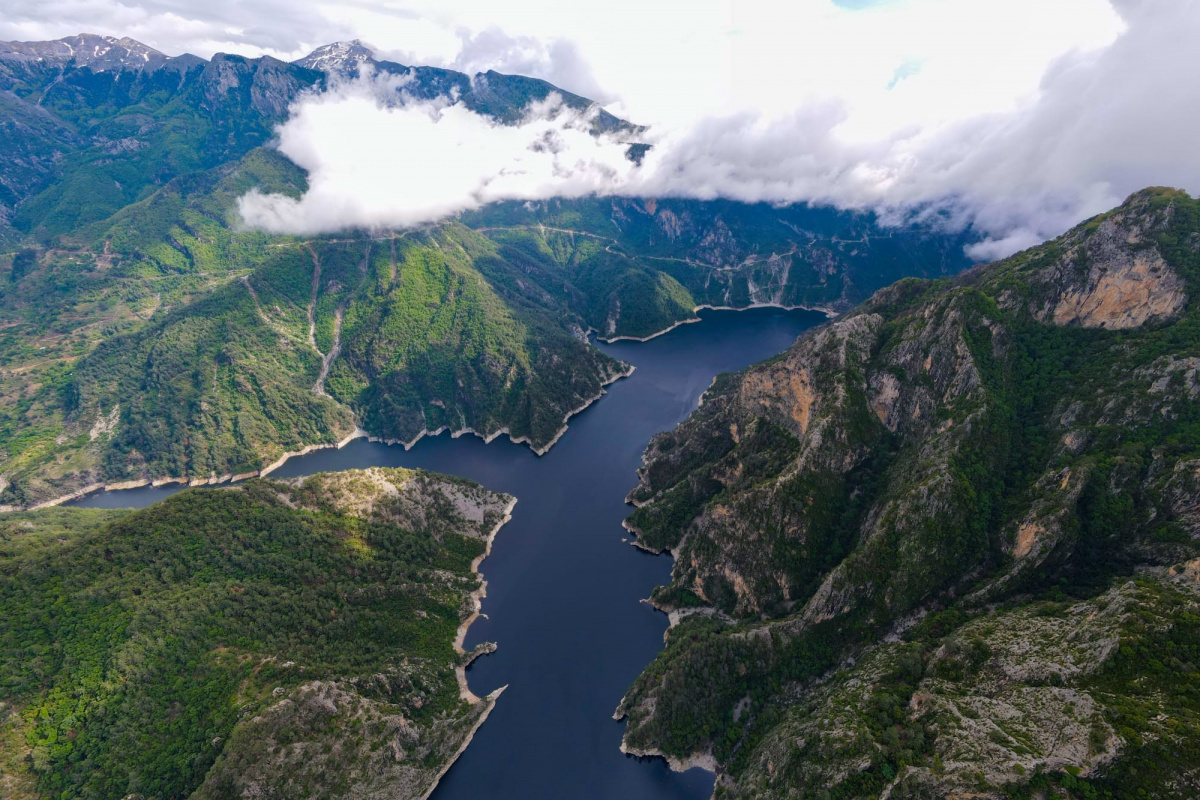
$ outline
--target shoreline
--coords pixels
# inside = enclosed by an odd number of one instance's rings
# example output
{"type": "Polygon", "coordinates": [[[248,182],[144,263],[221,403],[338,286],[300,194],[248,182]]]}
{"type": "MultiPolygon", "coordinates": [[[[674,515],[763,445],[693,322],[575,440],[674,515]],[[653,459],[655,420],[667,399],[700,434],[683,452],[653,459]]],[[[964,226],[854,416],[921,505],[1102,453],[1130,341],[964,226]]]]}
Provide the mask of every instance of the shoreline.
{"type": "MultiPolygon", "coordinates": [[[[292,457],[307,455],[319,450],[340,449],[361,437],[371,442],[402,446],[407,452],[426,436],[436,436],[448,431],[453,440],[469,433],[490,444],[503,434],[514,444],[527,444],[537,457],[545,455],[568,432],[571,419],[601,399],[607,392],[606,387],[634,374],[636,366],[617,362],[621,369],[600,381],[598,392],[562,417],[561,427],[544,446],[535,449],[526,436],[514,438],[506,426],[485,435],[468,426],[452,431],[447,424],[433,431],[424,428],[409,442],[372,436],[356,425],[350,433],[338,441],[309,445],[285,453],[261,470],[236,474],[212,475],[206,478],[167,477],[89,485],[61,497],[32,506],[31,510],[59,505],[102,491],[115,491],[173,484],[195,487],[234,483],[254,477],[267,477],[284,466],[292,457]]],[[[479,645],[469,653],[464,649],[465,638],[475,620],[482,616],[482,600],[487,597],[487,583],[479,567],[491,553],[494,541],[501,528],[511,520],[517,498],[512,498],[503,510],[502,517],[486,537],[484,551],[471,562],[470,571],[479,576],[479,587],[469,594],[470,611],[457,629],[453,645],[456,653],[463,657],[455,668],[460,698],[478,713],[453,755],[437,773],[423,798],[431,797],[444,776],[463,754],[494,708],[498,698],[509,686],[501,686],[482,698],[471,691],[466,672],[474,659],[489,652],[479,645]]],[[[696,767],[716,773],[717,764],[712,752],[698,752],[680,759],[654,750],[626,747],[624,732],[619,749],[628,756],[639,758],[662,758],[673,772],[683,772],[696,767]]],[[[741,311],[764,308],[821,312],[830,320],[839,315],[828,308],[757,303],[740,308],[706,305],[696,306],[694,310],[741,311]]],[[[697,316],[676,322],[664,329],[643,338],[624,336],[608,339],[595,335],[605,344],[627,341],[645,343],[685,325],[705,321],[697,316]]],[[[632,545],[645,552],[657,555],[668,554],[675,560],[677,552],[666,549],[655,550],[643,545],[632,526],[624,519],[621,526],[633,535],[632,545]]],[[[657,606],[648,598],[640,600],[669,617],[663,641],[687,612],[671,611],[657,606]]],[[[654,501],[650,499],[640,503],[629,501],[635,508],[654,501]]],[[[613,719],[625,719],[619,708],[613,719]]],[[[704,403],[707,390],[698,399],[699,406],[704,403]]]]}
{"type": "MultiPolygon", "coordinates": [[[[482,615],[482,599],[486,597],[487,580],[483,578],[480,566],[491,552],[494,541],[501,528],[511,520],[513,510],[519,499],[511,497],[503,512],[503,517],[493,528],[486,538],[484,551],[471,562],[471,572],[480,578],[479,587],[469,594],[471,611],[458,627],[453,645],[455,652],[462,656],[468,655],[462,644],[472,623],[482,615]]],[[[470,690],[466,676],[466,668],[473,659],[460,664],[455,670],[459,686],[460,698],[473,705],[478,703],[482,700],[470,690]]],[[[502,691],[503,687],[492,694],[502,691]]]]}
{"type": "MultiPolygon", "coordinates": [[[[435,776],[427,791],[421,796],[421,800],[428,800],[444,776],[462,755],[473,740],[475,735],[494,709],[498,698],[509,686],[501,686],[482,698],[470,691],[466,676],[466,667],[476,659],[464,659],[455,669],[460,698],[473,707],[486,702],[486,708],[480,713],[454,754],[435,776]]],[[[479,587],[469,594],[472,611],[459,625],[453,645],[455,652],[461,656],[467,655],[463,642],[471,624],[481,616],[482,599],[486,596],[487,582],[483,577],[479,567],[491,552],[493,543],[501,528],[511,520],[511,514],[519,499],[511,496],[509,502],[504,509],[502,518],[491,530],[485,540],[485,550],[471,562],[471,572],[481,577],[479,587]]],[[[495,650],[478,653],[476,657],[495,650]]]]}
{"type": "MultiPolygon", "coordinates": [[[[447,424],[431,431],[427,429],[421,431],[411,440],[406,442],[398,439],[387,439],[370,435],[360,429],[345,440],[337,445],[339,449],[351,440],[357,438],[365,438],[368,442],[402,446],[407,451],[417,444],[422,438],[438,436],[448,431],[451,438],[456,439],[468,434],[476,436],[488,444],[505,434],[513,444],[526,444],[537,456],[543,456],[569,429],[569,420],[584,410],[607,394],[606,388],[617,381],[632,376],[636,370],[635,366],[627,364],[625,369],[603,380],[600,385],[600,391],[581,405],[565,414],[560,428],[552,439],[540,448],[535,448],[526,436],[513,437],[507,425],[498,429],[489,434],[483,434],[470,427],[451,430],[447,424]]],[[[312,448],[330,447],[330,445],[323,445],[312,448]]],[[[279,465],[272,465],[272,470],[279,465]]]]}
{"type": "Polygon", "coordinates": [[[235,474],[211,475],[206,478],[193,478],[170,476],[104,483],[93,483],[67,494],[38,503],[26,509],[10,506],[0,507],[0,513],[23,511],[34,511],[56,506],[94,494],[107,491],[120,491],[150,486],[155,488],[171,484],[180,484],[188,487],[213,486],[238,482],[255,477],[264,477],[280,467],[290,458],[325,449],[340,449],[356,439],[365,437],[367,433],[357,428],[352,433],[337,442],[307,445],[299,450],[286,452],[277,460],[261,470],[235,474]]]}
{"type": "MultiPolygon", "coordinates": [[[[407,451],[427,436],[436,436],[449,430],[449,426],[443,426],[433,431],[423,430],[409,441],[376,437],[356,426],[350,434],[337,442],[306,445],[298,450],[285,452],[273,462],[262,469],[238,474],[211,475],[206,478],[193,478],[170,476],[104,483],[100,482],[89,484],[60,496],[40,502],[26,508],[10,505],[0,506],[0,513],[31,511],[58,506],[102,491],[115,491],[171,484],[181,484],[188,487],[207,486],[234,483],[254,477],[265,477],[281,467],[290,459],[324,449],[340,449],[356,439],[365,438],[368,442],[402,446],[407,451]]],[[[488,435],[481,434],[469,427],[450,431],[451,438],[457,438],[468,433],[478,436],[488,445],[501,435],[507,435],[513,444],[526,444],[539,457],[545,455],[569,429],[569,419],[587,408],[606,394],[606,387],[623,378],[629,377],[637,370],[634,365],[626,365],[627,369],[602,381],[599,393],[564,416],[562,426],[553,438],[541,448],[534,448],[526,436],[513,438],[506,426],[488,435]]],[[[730,311],[737,312],[763,308],[774,308],[787,311],[800,310],[824,313],[830,319],[836,318],[840,313],[827,306],[791,306],[774,303],[755,303],[742,307],[703,304],[694,307],[693,314],[703,310],[730,311]]],[[[606,338],[590,327],[587,332],[606,344],[628,341],[643,343],[663,335],[683,325],[703,321],[697,316],[692,318],[678,321],[664,329],[644,337],[622,336],[606,338]]]]}
{"type": "Polygon", "coordinates": [[[725,311],[744,311],[765,308],[773,308],[788,311],[800,310],[824,313],[828,319],[835,319],[843,313],[827,305],[816,305],[812,306],[802,305],[788,305],[777,303],[753,303],[746,306],[740,307],[705,304],[696,306],[694,311],[706,310],[725,311]]]}
{"type": "MultiPolygon", "coordinates": [[[[776,303],[754,303],[740,307],[730,306],[719,306],[708,304],[697,305],[691,310],[694,315],[704,310],[741,312],[755,309],[772,308],[787,311],[793,311],[800,310],[824,313],[829,320],[837,318],[841,313],[828,306],[787,305],[776,303]]],[[[663,329],[643,337],[628,335],[615,336],[607,338],[594,329],[590,328],[588,333],[594,333],[599,341],[609,344],[625,341],[644,343],[670,332],[683,325],[701,322],[702,318],[697,315],[691,318],[680,320],[663,329]]]]}
{"type": "MultiPolygon", "coordinates": [[[[213,475],[207,478],[165,477],[139,479],[108,483],[93,483],[58,497],[24,508],[13,506],[0,506],[0,514],[24,511],[34,511],[57,506],[97,493],[176,484],[181,484],[188,487],[211,486],[237,482],[255,477],[266,477],[292,458],[327,449],[341,449],[354,440],[365,438],[368,442],[402,446],[407,452],[425,436],[437,436],[449,430],[449,426],[443,426],[433,431],[423,430],[408,442],[372,436],[357,426],[350,434],[337,442],[306,445],[298,450],[286,452],[273,462],[260,470],[236,474],[213,475]]],[[[607,394],[606,388],[617,381],[631,376],[636,370],[635,366],[627,364],[625,369],[603,380],[597,394],[564,416],[562,426],[551,440],[541,448],[534,448],[526,436],[513,438],[507,427],[500,428],[489,435],[481,434],[469,427],[450,431],[451,439],[470,433],[482,439],[487,445],[502,435],[507,435],[513,444],[525,444],[540,458],[569,430],[569,420],[607,394]]]]}
{"type": "Polygon", "coordinates": [[[427,791],[421,796],[420,800],[427,800],[434,792],[445,775],[459,759],[473,740],[475,735],[494,709],[499,696],[507,689],[507,685],[495,690],[482,699],[488,703],[487,708],[479,715],[456,751],[443,767],[437,773],[427,791]]]}
{"type": "MultiPolygon", "coordinates": [[[[684,758],[667,755],[657,750],[632,748],[627,746],[623,739],[619,748],[621,752],[628,756],[643,759],[661,759],[665,761],[672,772],[681,773],[697,768],[716,774],[717,770],[717,762],[712,752],[698,752],[684,758]]],[[[616,719],[624,719],[624,716],[616,719]]]]}
{"type": "MultiPolygon", "coordinates": [[[[639,337],[628,335],[615,336],[607,338],[600,335],[598,331],[592,330],[595,334],[597,339],[607,344],[611,344],[624,341],[632,341],[640,343],[644,343],[668,333],[683,325],[697,323],[702,321],[701,317],[695,316],[694,317],[677,321],[668,327],[644,337],[639,337]]],[[[693,311],[694,314],[700,307],[697,307],[693,311]]]]}
{"type": "MultiPolygon", "coordinates": [[[[716,775],[718,771],[718,764],[711,750],[696,752],[685,758],[668,755],[660,751],[650,748],[642,749],[629,746],[625,740],[628,730],[628,723],[618,749],[625,755],[639,759],[663,759],[671,771],[677,773],[682,773],[695,768],[702,769],[716,775]]],[[[625,708],[626,696],[623,696],[612,716],[613,721],[621,722],[627,719],[625,708]]]]}
{"type": "MultiPolygon", "coordinates": [[[[664,760],[672,772],[681,773],[697,767],[718,776],[718,764],[711,750],[696,752],[684,758],[669,755],[654,749],[642,749],[630,747],[625,740],[629,730],[627,723],[618,749],[629,757],[664,760]]],[[[651,596],[643,598],[639,601],[667,617],[668,626],[663,633],[664,648],[668,642],[672,631],[685,618],[693,615],[724,616],[716,609],[708,606],[683,609],[658,605],[651,596]]],[[[622,527],[631,537],[625,541],[631,546],[643,552],[656,556],[668,555],[672,560],[671,580],[674,580],[676,564],[683,541],[675,548],[651,548],[640,541],[640,532],[629,520],[628,515],[621,523],[622,527]]],[[[611,717],[618,722],[627,720],[626,699],[623,695],[611,717]]],[[[654,502],[655,497],[639,503],[631,497],[636,487],[624,499],[628,505],[639,508],[654,502]]],[[[699,400],[702,405],[704,393],[699,400]]]]}

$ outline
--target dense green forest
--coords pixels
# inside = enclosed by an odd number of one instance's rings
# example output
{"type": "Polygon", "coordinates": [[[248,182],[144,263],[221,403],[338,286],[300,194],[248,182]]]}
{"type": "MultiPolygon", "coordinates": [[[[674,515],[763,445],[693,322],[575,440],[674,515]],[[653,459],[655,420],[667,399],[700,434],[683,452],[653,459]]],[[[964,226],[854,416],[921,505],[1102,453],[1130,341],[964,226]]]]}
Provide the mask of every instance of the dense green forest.
{"type": "Polygon", "coordinates": [[[452,648],[458,626],[470,608],[466,597],[479,583],[470,566],[501,521],[509,499],[461,481],[401,470],[369,470],[283,482],[252,480],[234,489],[189,489],[145,510],[129,512],[55,508],[0,517],[0,784],[6,797],[238,798],[251,782],[284,796],[343,796],[368,789],[402,797],[421,797],[491,703],[462,700],[454,670],[463,660],[452,648]]]}
{"type": "Polygon", "coordinates": [[[1196,366],[1200,357],[1200,203],[1175,190],[1148,190],[1055,241],[950,281],[902,281],[767,363],[718,380],[688,422],[651,442],[629,525],[643,546],[676,553],[673,580],[654,594],[656,604],[681,616],[666,650],[639,679],[621,706],[629,719],[626,746],[678,756],[710,752],[722,767],[717,796],[892,796],[976,792],[985,796],[1172,797],[1193,793],[1200,698],[1193,681],[1197,662],[1200,436],[1196,366]]]}

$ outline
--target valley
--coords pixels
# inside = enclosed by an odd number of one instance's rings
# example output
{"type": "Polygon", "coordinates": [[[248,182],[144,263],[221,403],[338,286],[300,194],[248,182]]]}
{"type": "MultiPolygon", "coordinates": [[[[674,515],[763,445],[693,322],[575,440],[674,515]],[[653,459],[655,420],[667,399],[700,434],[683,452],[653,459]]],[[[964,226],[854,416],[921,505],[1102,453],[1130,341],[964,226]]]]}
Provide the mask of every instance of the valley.
{"type": "MultiPolygon", "coordinates": [[[[965,266],[964,234],[941,234],[934,225],[882,226],[869,214],[716,202],[590,198],[525,205],[502,204],[410,232],[361,232],[313,238],[269,235],[240,226],[236,200],[252,190],[299,197],[307,188],[307,175],[265,141],[297,96],[363,69],[361,47],[331,46],[293,64],[232,56],[168,58],[133,41],[86,40],[0,46],[0,84],[22,115],[53,119],[66,140],[22,123],[14,128],[22,148],[58,153],[54,160],[18,159],[5,168],[39,164],[37,175],[0,175],[9,190],[5,252],[0,258],[0,505],[26,509],[94,487],[169,480],[203,483],[259,472],[288,452],[339,442],[359,428],[376,438],[407,442],[436,429],[508,435],[543,450],[561,430],[565,419],[626,369],[586,343],[589,329],[605,337],[645,338],[693,317],[696,307],[772,305],[843,310],[895,276],[951,273],[965,266]],[[104,55],[94,62],[72,56],[83,44],[104,55]]],[[[588,100],[521,76],[477,76],[371,61],[371,69],[405,75],[404,96],[435,97],[454,89],[468,108],[510,125],[528,103],[556,93],[571,107],[589,108],[588,100]]],[[[597,129],[636,135],[636,126],[600,114],[597,129]]]]}
{"type": "MultiPolygon", "coordinates": [[[[1200,203],[1182,190],[1154,186],[1042,243],[986,265],[967,256],[1003,246],[945,204],[857,210],[803,203],[740,202],[710,191],[661,198],[608,193],[474,203],[422,225],[319,226],[300,236],[247,225],[247,197],[306,198],[328,177],[289,161],[279,137],[307,100],[368,83],[381,113],[413,106],[468,113],[489,132],[521,129],[536,108],[566,108],[583,120],[580,139],[617,144],[612,161],[640,165],[660,140],[589,99],[533,77],[398,64],[356,40],[323,45],[302,58],[168,55],[131,39],[84,34],[46,42],[0,42],[0,689],[0,794],[17,798],[598,798],[659,800],[981,798],[1139,800],[1200,795],[1200,203]]],[[[557,131],[529,146],[532,153],[565,147],[557,131]]]]}
{"type": "MultiPolygon", "coordinates": [[[[433,799],[561,797],[587,785],[589,796],[617,800],[631,796],[669,800],[706,797],[712,790],[712,775],[699,770],[674,775],[661,760],[635,760],[620,753],[622,726],[611,719],[614,708],[636,675],[662,647],[666,618],[641,601],[669,577],[670,563],[632,548],[620,524],[629,511],[624,501],[648,437],[684,419],[715,375],[785,349],[798,333],[824,320],[820,313],[761,309],[742,312],[701,312],[702,320],[647,343],[621,342],[600,347],[611,357],[637,366],[632,375],[611,385],[606,396],[573,419],[560,441],[543,456],[501,437],[487,445],[480,437],[443,435],[422,438],[411,449],[358,439],[339,449],[323,449],[286,461],[270,478],[287,481],[303,475],[380,467],[414,469],[457,475],[518,499],[481,569],[488,583],[480,615],[466,632],[466,651],[494,641],[497,650],[473,662],[466,674],[472,691],[480,697],[506,686],[486,722],[435,792],[433,799]]],[[[75,505],[95,508],[147,506],[188,491],[177,484],[92,494],[75,505]]]]}

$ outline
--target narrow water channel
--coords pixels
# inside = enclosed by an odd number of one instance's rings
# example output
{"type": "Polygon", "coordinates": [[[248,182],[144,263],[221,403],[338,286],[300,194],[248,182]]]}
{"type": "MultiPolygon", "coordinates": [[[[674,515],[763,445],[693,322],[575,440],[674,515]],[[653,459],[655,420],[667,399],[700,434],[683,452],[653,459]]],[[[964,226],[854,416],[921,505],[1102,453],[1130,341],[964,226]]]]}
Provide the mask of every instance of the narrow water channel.
{"type": "MultiPolygon", "coordinates": [[[[649,555],[626,544],[621,522],[630,510],[622,500],[635,482],[641,455],[652,434],[673,427],[693,409],[715,374],[743,367],[784,350],[800,332],[825,319],[815,312],[757,309],[743,312],[705,311],[702,320],[645,343],[623,342],[600,346],[607,352],[638,367],[634,375],[610,386],[608,395],[571,420],[570,429],[543,458],[502,438],[487,446],[475,436],[424,438],[411,450],[358,440],[339,450],[324,450],[290,460],[273,476],[285,477],[371,466],[404,466],[463,476],[519,498],[511,521],[501,530],[491,555],[480,567],[489,584],[482,617],[470,629],[465,646],[494,640],[499,651],[475,662],[468,674],[472,690],[479,696],[508,685],[492,714],[433,795],[433,800],[701,800],[711,794],[713,777],[700,769],[673,775],[661,760],[638,760],[618,752],[623,726],[610,717],[627,687],[662,646],[667,619],[639,601],[670,577],[671,559],[649,555]]],[[[162,499],[179,487],[148,488],[91,495],[74,505],[102,507],[141,507],[162,499]]]]}

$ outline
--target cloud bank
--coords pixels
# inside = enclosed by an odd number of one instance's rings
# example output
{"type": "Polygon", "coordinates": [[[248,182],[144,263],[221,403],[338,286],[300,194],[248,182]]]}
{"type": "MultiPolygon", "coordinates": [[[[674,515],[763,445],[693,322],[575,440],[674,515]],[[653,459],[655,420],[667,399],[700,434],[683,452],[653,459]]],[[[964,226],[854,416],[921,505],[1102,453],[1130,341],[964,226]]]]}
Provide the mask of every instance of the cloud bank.
{"type": "Polygon", "coordinates": [[[552,0],[360,0],[333,5],[323,0],[219,0],[185,5],[175,0],[13,0],[0,23],[0,38],[50,38],[84,30],[133,36],[168,52],[230,50],[294,58],[331,39],[364,38],[394,60],[476,71],[495,69],[546,78],[565,89],[602,100],[613,113],[649,127],[654,148],[639,169],[622,160],[620,144],[586,136],[586,122],[560,108],[533,108],[524,124],[505,129],[455,106],[398,105],[373,86],[345,87],[301,102],[279,134],[284,151],[312,173],[312,192],[298,202],[252,195],[243,204],[248,221],[274,229],[299,231],[416,224],[496,199],[596,193],[821,203],[882,210],[896,218],[931,208],[947,210],[991,237],[974,255],[993,258],[1045,238],[1149,184],[1168,184],[1200,193],[1200,151],[1189,140],[1200,119],[1200,0],[798,0],[788,3],[735,0],[612,0],[566,4],[552,0]]]}
{"type": "Polygon", "coordinates": [[[325,233],[353,227],[388,228],[416,226],[500,200],[522,200],[618,193],[633,182],[634,165],[625,157],[627,145],[611,137],[591,135],[593,115],[566,108],[557,94],[528,107],[524,121],[507,126],[472,112],[458,101],[424,102],[407,98],[393,77],[368,75],[302,100],[279,131],[279,150],[309,173],[309,189],[301,199],[251,192],[238,201],[244,223],[276,233],[325,233]]]}
{"type": "Polygon", "coordinates": [[[651,127],[646,137],[655,145],[640,167],[627,161],[623,142],[590,134],[588,119],[553,102],[531,107],[523,123],[505,127],[449,101],[439,105],[396,101],[395,88],[369,78],[302,100],[280,132],[280,150],[310,172],[311,190],[300,200],[252,193],[241,201],[246,222],[278,232],[323,232],[348,227],[404,227],[428,222],[494,201],[605,195],[666,196],[778,203],[811,202],[880,210],[900,219],[918,209],[949,211],[990,237],[971,252],[980,259],[999,257],[1048,238],[1149,184],[1167,184],[1200,191],[1200,152],[1192,138],[1200,123],[1200,47],[1200,3],[1123,3],[1124,30],[1107,46],[1064,54],[1049,65],[1034,93],[1010,108],[970,114],[938,123],[906,125],[875,136],[845,132],[857,113],[845,98],[816,99],[788,112],[744,111],[651,127]]]}

